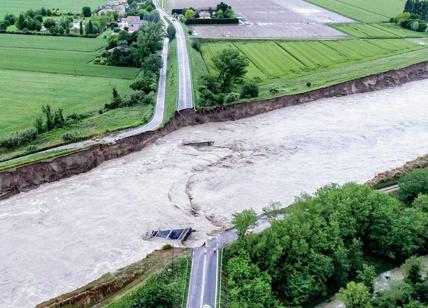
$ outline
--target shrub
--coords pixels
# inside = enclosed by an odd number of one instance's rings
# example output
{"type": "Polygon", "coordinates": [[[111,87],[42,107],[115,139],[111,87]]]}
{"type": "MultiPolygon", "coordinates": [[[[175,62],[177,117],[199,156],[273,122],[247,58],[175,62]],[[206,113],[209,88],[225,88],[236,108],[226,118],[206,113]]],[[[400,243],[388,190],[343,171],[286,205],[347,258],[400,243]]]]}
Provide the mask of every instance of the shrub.
{"type": "Polygon", "coordinates": [[[82,140],[82,136],[81,136],[80,132],[76,131],[71,131],[73,132],[67,132],[63,134],[62,139],[67,142],[77,142],[81,140],[82,140]]]}
{"type": "Polygon", "coordinates": [[[224,103],[227,104],[231,104],[239,100],[240,95],[238,94],[240,93],[233,92],[232,93],[226,94],[225,97],[224,103]]]}
{"type": "Polygon", "coordinates": [[[253,98],[258,96],[259,94],[259,87],[254,83],[247,83],[249,84],[245,84],[242,89],[240,94],[240,98],[253,98]]]}
{"type": "Polygon", "coordinates": [[[168,250],[172,248],[172,245],[168,244],[166,244],[162,246],[161,250],[168,250]]]}
{"type": "Polygon", "coordinates": [[[400,188],[398,193],[399,199],[405,203],[405,204],[410,205],[416,197],[420,194],[428,194],[428,169],[417,169],[400,178],[398,182],[400,188]]]}
{"type": "Polygon", "coordinates": [[[307,87],[311,87],[312,83],[311,85],[311,82],[307,82],[306,85],[307,87]]]}
{"type": "Polygon", "coordinates": [[[269,91],[269,92],[271,95],[275,95],[279,93],[279,90],[276,88],[271,88],[269,91]]]}
{"type": "Polygon", "coordinates": [[[222,18],[202,19],[197,19],[193,18],[191,19],[186,19],[185,23],[186,25],[199,24],[239,24],[239,19],[237,18],[222,18]]]}
{"type": "Polygon", "coordinates": [[[201,44],[199,40],[192,40],[191,47],[200,52],[201,48],[201,44]]]}
{"type": "Polygon", "coordinates": [[[173,24],[169,24],[167,28],[167,37],[171,40],[175,39],[176,34],[176,30],[173,24]]]}
{"type": "Polygon", "coordinates": [[[11,136],[1,141],[0,142],[0,146],[5,148],[12,149],[17,148],[34,140],[38,137],[38,133],[37,129],[33,128],[20,132],[16,132],[11,136]]]}

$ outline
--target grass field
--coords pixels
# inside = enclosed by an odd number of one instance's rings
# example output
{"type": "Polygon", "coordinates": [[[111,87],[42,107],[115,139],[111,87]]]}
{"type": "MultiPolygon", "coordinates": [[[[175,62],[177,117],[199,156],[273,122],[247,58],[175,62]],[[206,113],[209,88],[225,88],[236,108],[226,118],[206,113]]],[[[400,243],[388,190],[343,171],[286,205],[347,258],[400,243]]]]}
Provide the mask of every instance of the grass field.
{"type": "Polygon", "coordinates": [[[380,39],[376,40],[348,40],[326,41],[281,41],[259,42],[222,42],[218,43],[214,42],[202,44],[202,55],[210,71],[213,72],[212,57],[221,50],[227,48],[231,48],[239,50],[242,54],[250,60],[250,65],[248,68],[247,79],[254,79],[260,83],[267,82],[274,79],[286,79],[304,75],[315,71],[331,69],[332,68],[375,59],[419,49],[424,47],[411,41],[400,39],[380,39]]]}
{"type": "Polygon", "coordinates": [[[418,32],[405,29],[393,24],[385,23],[374,24],[360,23],[356,23],[352,24],[332,24],[333,27],[354,37],[361,38],[409,38],[428,37],[427,33],[418,32]]]}
{"type": "Polygon", "coordinates": [[[4,17],[3,16],[8,13],[15,14],[25,11],[29,9],[39,9],[44,6],[46,9],[59,8],[63,12],[80,13],[83,6],[89,6],[94,9],[101,5],[106,3],[106,0],[0,0],[0,16],[4,17]]]}
{"type": "Polygon", "coordinates": [[[33,127],[35,119],[41,112],[41,106],[48,104],[55,108],[63,108],[65,116],[74,113],[92,115],[75,125],[68,126],[42,135],[32,143],[12,151],[0,150],[0,156],[2,160],[21,155],[34,150],[54,146],[64,142],[62,137],[65,132],[70,131],[82,137],[89,137],[123,128],[141,125],[151,117],[153,110],[152,106],[147,105],[109,111],[98,115],[98,110],[102,109],[106,103],[110,102],[112,94],[112,88],[116,88],[123,97],[130,92],[129,86],[140,73],[140,69],[97,65],[92,63],[94,59],[105,46],[105,39],[97,39],[43,36],[17,35],[2,34],[0,38],[0,104],[0,139],[6,138],[16,131],[20,131],[33,127]]]}
{"type": "Polygon", "coordinates": [[[320,6],[336,12],[359,21],[366,22],[372,22],[387,21],[390,17],[394,17],[403,11],[405,0],[308,0],[308,1],[320,6]]]}
{"type": "Polygon", "coordinates": [[[179,84],[178,75],[178,69],[177,48],[177,44],[175,39],[170,44],[168,56],[167,81],[166,86],[165,109],[163,122],[164,124],[168,122],[174,116],[177,109],[178,89],[178,82],[179,84]]]}

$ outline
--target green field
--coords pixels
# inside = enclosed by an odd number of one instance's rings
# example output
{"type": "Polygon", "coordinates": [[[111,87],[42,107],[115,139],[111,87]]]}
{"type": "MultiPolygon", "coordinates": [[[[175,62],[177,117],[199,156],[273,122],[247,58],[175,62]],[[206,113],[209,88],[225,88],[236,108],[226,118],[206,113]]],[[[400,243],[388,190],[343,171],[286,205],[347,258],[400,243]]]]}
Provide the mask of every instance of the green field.
{"type": "Polygon", "coordinates": [[[400,39],[379,39],[375,40],[348,40],[326,41],[282,41],[248,42],[213,42],[202,44],[202,55],[210,71],[213,72],[212,57],[221,50],[227,48],[233,48],[238,50],[251,61],[248,68],[247,79],[254,79],[260,83],[266,83],[270,80],[279,79],[287,79],[305,75],[316,71],[327,70],[336,67],[372,60],[423,48],[423,46],[411,41],[400,39]]]}
{"type": "Polygon", "coordinates": [[[4,17],[3,16],[8,13],[15,14],[25,11],[29,9],[39,9],[44,6],[46,9],[59,8],[63,12],[80,13],[83,6],[89,6],[94,9],[106,3],[106,0],[0,0],[0,16],[4,17]]]}
{"type": "MultiPolygon", "coordinates": [[[[140,69],[106,66],[91,64],[94,59],[106,43],[103,39],[18,35],[2,34],[0,38],[0,101],[0,139],[6,138],[13,132],[31,128],[43,105],[49,104],[55,108],[63,108],[65,116],[74,113],[95,113],[111,100],[112,87],[116,88],[123,97],[130,91],[129,86],[139,73],[140,69]]],[[[110,111],[101,115],[95,115],[79,124],[79,135],[89,136],[125,127],[138,125],[142,123],[144,117],[150,117],[152,111],[150,106],[141,106],[121,111],[110,111]]],[[[60,141],[64,131],[59,130],[53,135],[48,135],[37,141],[36,147],[50,146],[60,141]]],[[[25,149],[19,149],[15,154],[21,154],[25,149]]],[[[0,153],[3,159],[5,153],[0,153]]]]}
{"type": "Polygon", "coordinates": [[[332,24],[333,27],[354,37],[361,38],[409,38],[428,37],[427,33],[418,32],[405,29],[393,24],[383,23],[377,24],[355,23],[349,24],[332,24]]]}
{"type": "Polygon", "coordinates": [[[320,6],[336,12],[348,17],[364,22],[375,22],[386,21],[395,16],[403,11],[405,0],[308,0],[308,1],[320,6]]]}

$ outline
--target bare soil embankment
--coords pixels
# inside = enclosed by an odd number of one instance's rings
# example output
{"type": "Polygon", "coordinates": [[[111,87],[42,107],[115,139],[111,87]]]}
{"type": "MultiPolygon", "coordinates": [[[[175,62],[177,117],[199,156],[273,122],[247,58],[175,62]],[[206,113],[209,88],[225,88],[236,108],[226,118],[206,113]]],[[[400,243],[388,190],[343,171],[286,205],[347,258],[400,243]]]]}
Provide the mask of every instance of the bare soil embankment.
{"type": "Polygon", "coordinates": [[[83,287],[68,293],[62,295],[42,303],[36,306],[37,308],[72,307],[91,307],[114,295],[118,294],[120,291],[142,282],[152,274],[160,271],[168,265],[171,261],[172,254],[176,259],[190,255],[191,250],[182,248],[170,248],[170,249],[154,251],[142,260],[117,271],[117,272],[105,275],[83,287]]]}
{"type": "Polygon", "coordinates": [[[302,104],[324,98],[369,92],[397,86],[409,82],[428,78],[428,61],[400,69],[373,75],[304,93],[279,97],[260,101],[256,101],[200,111],[188,110],[176,114],[172,120],[162,128],[155,131],[144,133],[126,138],[111,144],[96,145],[88,149],[55,158],[43,160],[32,164],[0,172],[0,201],[16,194],[36,188],[43,184],[55,181],[86,172],[96,167],[105,161],[117,158],[139,150],[168,134],[183,127],[211,122],[218,122],[231,121],[256,115],[285,107],[302,104]]]}

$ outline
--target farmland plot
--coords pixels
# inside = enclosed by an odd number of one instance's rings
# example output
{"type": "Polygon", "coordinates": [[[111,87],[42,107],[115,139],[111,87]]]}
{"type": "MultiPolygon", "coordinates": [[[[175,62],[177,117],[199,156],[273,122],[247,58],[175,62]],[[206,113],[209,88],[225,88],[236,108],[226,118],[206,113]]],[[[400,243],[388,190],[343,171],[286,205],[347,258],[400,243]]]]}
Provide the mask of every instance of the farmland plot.
{"type": "Polygon", "coordinates": [[[428,36],[426,33],[417,32],[408,30],[392,24],[385,24],[387,23],[377,24],[353,23],[355,24],[339,24],[333,25],[335,28],[350,35],[354,37],[363,38],[389,38],[424,37],[428,36]]]}
{"type": "Polygon", "coordinates": [[[424,47],[411,41],[399,39],[379,39],[375,40],[341,40],[319,41],[280,41],[256,42],[206,43],[202,45],[202,54],[207,65],[210,71],[214,71],[211,58],[221,50],[227,48],[235,48],[248,58],[251,64],[248,71],[247,79],[254,79],[256,76],[266,83],[270,79],[286,79],[307,74],[319,70],[323,70],[335,67],[347,65],[390,56],[418,49],[424,47]]]}
{"type": "Polygon", "coordinates": [[[32,126],[35,118],[39,113],[42,105],[50,104],[55,108],[63,108],[66,115],[73,113],[84,113],[98,110],[111,100],[112,87],[116,87],[121,95],[125,95],[130,91],[129,86],[139,73],[139,69],[97,65],[92,63],[98,52],[105,44],[105,40],[99,39],[40,36],[1,34],[0,39],[0,94],[0,135],[1,139],[16,131],[26,129],[32,126]]]}
{"type": "Polygon", "coordinates": [[[64,12],[80,13],[83,6],[89,6],[94,9],[106,3],[106,0],[1,0],[0,7],[0,16],[4,16],[6,14],[18,14],[23,11],[30,9],[39,9],[43,7],[47,9],[58,8],[64,12]]]}
{"type": "Polygon", "coordinates": [[[387,21],[390,17],[394,17],[403,11],[405,0],[309,0],[307,1],[343,15],[363,22],[374,22],[387,21]]]}

